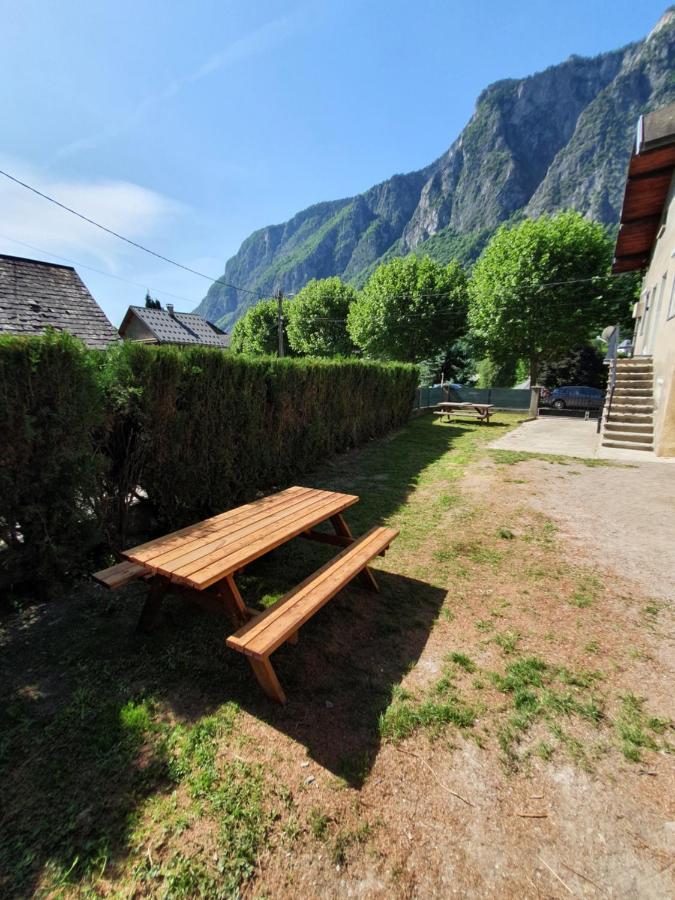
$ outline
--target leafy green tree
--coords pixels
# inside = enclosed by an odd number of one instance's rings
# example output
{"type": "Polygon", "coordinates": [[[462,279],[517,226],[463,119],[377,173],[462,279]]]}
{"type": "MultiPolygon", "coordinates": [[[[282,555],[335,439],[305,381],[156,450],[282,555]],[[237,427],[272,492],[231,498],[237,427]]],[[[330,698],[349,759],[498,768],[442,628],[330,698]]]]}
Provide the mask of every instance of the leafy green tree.
{"type": "Polygon", "coordinates": [[[439,383],[441,380],[463,384],[469,383],[476,371],[476,364],[469,334],[465,335],[452,343],[446,350],[419,364],[422,385],[439,383]]]}
{"type": "Polygon", "coordinates": [[[571,352],[564,357],[543,365],[540,374],[540,382],[549,389],[564,385],[582,385],[604,389],[607,381],[607,367],[603,362],[604,354],[594,346],[587,345],[571,352]]]}
{"type": "Polygon", "coordinates": [[[485,357],[479,361],[476,369],[478,377],[476,387],[481,388],[504,387],[512,387],[516,381],[517,377],[516,373],[518,360],[514,359],[509,360],[505,359],[498,363],[489,357],[485,357]]]}
{"type": "Polygon", "coordinates": [[[560,357],[589,340],[597,329],[617,322],[625,317],[634,289],[633,279],[612,278],[609,273],[614,244],[603,225],[584,219],[578,212],[568,211],[553,216],[524,221],[514,227],[502,226],[489,242],[474,268],[469,285],[469,325],[483,352],[499,365],[521,357],[528,361],[531,384],[537,384],[541,363],[560,357]]]}
{"type": "MultiPolygon", "coordinates": [[[[276,355],[278,351],[278,304],[276,299],[268,299],[260,301],[248,309],[242,317],[236,321],[232,329],[230,347],[234,352],[256,355],[276,355]]],[[[288,321],[290,301],[284,300],[282,307],[284,322],[288,321]]],[[[288,339],[284,325],[284,352],[288,355],[288,339]]]]}
{"type": "Polygon", "coordinates": [[[449,347],[466,330],[466,276],[460,265],[454,261],[444,266],[426,257],[410,256],[396,259],[382,265],[371,275],[358,298],[351,306],[348,319],[348,330],[354,343],[369,357],[387,360],[418,362],[432,358],[449,347]]]}
{"type": "Polygon", "coordinates": [[[288,321],[288,337],[290,346],[296,353],[311,356],[323,356],[348,355],[353,352],[354,346],[347,332],[346,322],[350,305],[357,297],[356,291],[336,276],[323,279],[313,279],[306,284],[289,304],[288,321]]]}

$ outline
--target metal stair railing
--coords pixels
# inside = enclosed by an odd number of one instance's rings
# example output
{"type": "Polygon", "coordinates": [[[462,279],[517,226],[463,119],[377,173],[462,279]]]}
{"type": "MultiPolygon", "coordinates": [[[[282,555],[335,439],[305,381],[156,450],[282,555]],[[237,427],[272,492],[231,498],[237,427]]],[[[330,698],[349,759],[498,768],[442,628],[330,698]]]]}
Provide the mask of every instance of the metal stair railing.
{"type": "Polygon", "coordinates": [[[609,337],[607,350],[604,361],[609,367],[608,374],[608,383],[604,408],[602,414],[598,417],[597,432],[599,434],[604,431],[610,416],[616,383],[618,356],[618,349],[620,338],[620,332],[619,327],[617,324],[609,337]]]}

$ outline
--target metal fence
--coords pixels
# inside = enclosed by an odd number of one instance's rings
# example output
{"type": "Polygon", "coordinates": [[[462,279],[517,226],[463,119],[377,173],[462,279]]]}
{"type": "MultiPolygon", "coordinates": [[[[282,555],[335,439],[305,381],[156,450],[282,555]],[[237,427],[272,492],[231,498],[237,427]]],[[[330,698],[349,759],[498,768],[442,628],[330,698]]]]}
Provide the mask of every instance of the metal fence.
{"type": "Polygon", "coordinates": [[[530,389],[502,388],[488,388],[484,389],[470,388],[453,389],[438,387],[419,387],[416,392],[413,409],[421,409],[434,406],[445,400],[453,402],[469,402],[493,404],[498,409],[528,410],[530,403],[530,389]]]}

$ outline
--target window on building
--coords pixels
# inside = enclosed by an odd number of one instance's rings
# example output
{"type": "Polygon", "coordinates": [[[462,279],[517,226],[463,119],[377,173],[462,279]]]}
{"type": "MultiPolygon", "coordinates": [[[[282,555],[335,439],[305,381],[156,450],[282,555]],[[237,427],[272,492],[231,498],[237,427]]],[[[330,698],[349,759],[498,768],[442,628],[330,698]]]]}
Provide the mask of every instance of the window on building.
{"type": "Polygon", "coordinates": [[[644,296],[644,307],[643,314],[641,319],[640,336],[644,336],[647,322],[649,317],[649,313],[651,302],[651,294],[653,293],[647,290],[644,296]]]}
{"type": "Polygon", "coordinates": [[[653,353],[654,343],[659,326],[659,322],[661,314],[663,297],[665,292],[667,273],[664,273],[658,285],[654,286],[651,296],[651,304],[654,308],[650,315],[650,321],[644,343],[644,352],[650,355],[653,353]]]}
{"type": "Polygon", "coordinates": [[[667,314],[668,319],[675,317],[675,275],[674,273],[671,289],[668,309],[667,314]]]}

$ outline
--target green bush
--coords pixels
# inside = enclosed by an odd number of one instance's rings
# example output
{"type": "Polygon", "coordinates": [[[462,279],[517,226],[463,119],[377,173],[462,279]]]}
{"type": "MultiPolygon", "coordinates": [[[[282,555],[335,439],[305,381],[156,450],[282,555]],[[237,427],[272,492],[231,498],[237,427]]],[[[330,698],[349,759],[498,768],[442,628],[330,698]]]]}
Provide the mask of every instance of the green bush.
{"type": "Polygon", "coordinates": [[[0,566],[44,576],[69,574],[85,563],[95,541],[114,549],[126,543],[125,525],[133,492],[144,492],[155,509],[162,530],[178,527],[255,497],[256,491],[282,487],[330,455],[358,445],[404,423],[410,413],[418,374],[413,366],[345,360],[282,359],[236,355],[209,348],[148,347],[140,344],[120,344],[104,353],[89,351],[70,337],[53,335],[42,338],[6,338],[0,341],[0,537],[8,549],[0,554],[0,566]]]}
{"type": "Polygon", "coordinates": [[[0,340],[0,537],[6,548],[0,556],[3,577],[11,582],[23,573],[30,572],[34,582],[47,582],[55,572],[67,574],[79,569],[99,535],[99,477],[105,462],[102,453],[98,453],[92,436],[103,421],[103,405],[98,381],[96,355],[85,350],[79,342],[67,335],[52,333],[44,337],[24,338],[3,336],[0,340]]]}

